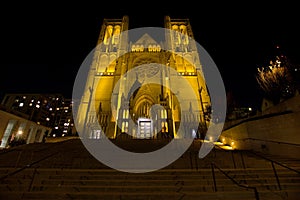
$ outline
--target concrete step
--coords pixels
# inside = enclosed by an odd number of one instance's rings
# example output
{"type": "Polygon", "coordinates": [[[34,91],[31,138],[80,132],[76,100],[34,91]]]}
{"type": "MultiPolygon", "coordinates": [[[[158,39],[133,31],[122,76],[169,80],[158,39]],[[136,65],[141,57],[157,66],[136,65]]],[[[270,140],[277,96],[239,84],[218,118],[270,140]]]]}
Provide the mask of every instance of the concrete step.
{"type": "Polygon", "coordinates": [[[168,200],[193,200],[197,199],[214,200],[230,200],[234,199],[253,200],[254,198],[254,193],[251,191],[244,190],[242,191],[218,192],[192,192],[188,193],[172,192],[152,192],[154,193],[144,192],[139,193],[137,192],[133,193],[121,192],[79,192],[81,193],[75,192],[67,192],[63,193],[59,192],[33,192],[15,193],[11,194],[11,193],[4,192],[0,194],[0,198],[4,198],[4,196],[6,200],[14,199],[15,200],[23,199],[21,200],[32,200],[36,199],[40,200],[59,199],[90,199],[113,200],[121,200],[119,199],[126,200],[155,200],[159,199],[168,200]]]}

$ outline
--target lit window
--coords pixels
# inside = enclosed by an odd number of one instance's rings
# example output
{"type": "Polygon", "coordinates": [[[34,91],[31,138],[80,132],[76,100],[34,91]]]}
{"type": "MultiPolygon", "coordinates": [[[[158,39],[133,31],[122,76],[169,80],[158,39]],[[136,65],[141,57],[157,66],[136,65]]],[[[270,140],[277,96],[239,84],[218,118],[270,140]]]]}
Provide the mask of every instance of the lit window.
{"type": "Polygon", "coordinates": [[[40,108],[40,105],[36,105],[36,108],[40,108]]]}
{"type": "Polygon", "coordinates": [[[162,119],[166,119],[167,117],[167,113],[165,109],[163,110],[161,110],[161,117],[162,119]]]}
{"type": "Polygon", "coordinates": [[[129,111],[127,110],[123,110],[123,119],[128,119],[129,115],[129,111]]]}
{"type": "Polygon", "coordinates": [[[162,128],[161,131],[164,132],[168,132],[168,126],[167,122],[162,122],[161,124],[162,128]]]}
{"type": "Polygon", "coordinates": [[[122,122],[122,132],[125,132],[125,122],[122,122]]]}
{"type": "Polygon", "coordinates": [[[128,132],[128,122],[125,122],[125,132],[128,132]]]}
{"type": "Polygon", "coordinates": [[[19,107],[23,107],[24,103],[20,103],[19,106],[19,107]]]}

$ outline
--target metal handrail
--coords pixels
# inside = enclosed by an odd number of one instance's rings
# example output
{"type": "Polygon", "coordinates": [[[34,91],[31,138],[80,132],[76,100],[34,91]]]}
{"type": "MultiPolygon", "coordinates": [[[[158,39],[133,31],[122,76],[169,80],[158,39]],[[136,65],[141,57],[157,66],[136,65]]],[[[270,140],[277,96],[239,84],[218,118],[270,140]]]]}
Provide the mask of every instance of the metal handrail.
{"type": "Polygon", "coordinates": [[[1,155],[12,152],[17,151],[23,151],[19,149],[5,149],[0,151],[0,155],[1,155]]]}
{"type": "Polygon", "coordinates": [[[271,162],[272,167],[276,180],[279,190],[282,190],[278,174],[277,175],[277,171],[275,167],[274,163],[280,166],[289,170],[297,173],[300,174],[300,171],[297,170],[283,164],[279,162],[266,157],[262,155],[256,153],[252,151],[247,150],[247,152],[249,152],[253,154],[258,157],[262,158],[270,162],[271,162]]]}
{"type": "MultiPolygon", "coordinates": [[[[242,150],[252,154],[254,154],[254,155],[270,162],[271,162],[271,164],[274,174],[279,190],[282,190],[278,174],[276,169],[274,163],[280,166],[289,170],[297,173],[300,174],[300,171],[292,168],[277,161],[271,159],[259,154],[249,150],[242,150]]],[[[225,151],[227,151],[223,149],[216,145],[214,146],[216,146],[220,149],[225,151]]],[[[242,156],[242,152],[240,152],[241,154],[242,156]]]]}
{"type": "Polygon", "coordinates": [[[277,161],[271,159],[259,154],[249,150],[244,150],[246,151],[257,156],[262,158],[272,163],[274,163],[291,171],[293,171],[299,174],[300,174],[300,171],[292,168],[277,161]]]}
{"type": "Polygon", "coordinates": [[[235,184],[240,187],[247,188],[245,189],[250,189],[254,190],[255,199],[258,200],[259,200],[259,195],[256,187],[243,184],[241,184],[234,179],[234,178],[230,176],[224,171],[214,163],[212,161],[211,165],[213,178],[214,188],[215,192],[217,192],[217,188],[215,175],[214,168],[218,169],[219,171],[229,179],[235,184]]]}
{"type": "Polygon", "coordinates": [[[0,181],[4,180],[5,179],[10,176],[14,175],[26,169],[31,167],[36,164],[49,158],[50,157],[51,157],[59,153],[60,152],[56,152],[54,153],[53,153],[38,160],[26,165],[23,167],[21,167],[21,168],[11,172],[1,177],[0,176],[0,181]]]}
{"type": "MultiPolygon", "coordinates": [[[[236,170],[236,167],[237,169],[236,164],[233,153],[235,150],[229,150],[231,151],[231,155],[233,166],[236,170]]],[[[229,151],[222,148],[217,145],[213,146],[216,147],[221,150],[225,152],[227,152],[229,151]]],[[[243,165],[244,169],[245,167],[244,166],[244,162],[243,165]]],[[[215,147],[214,149],[216,149],[215,147]]]]}
{"type": "Polygon", "coordinates": [[[281,144],[295,146],[300,146],[300,144],[290,143],[288,142],[276,141],[263,139],[251,138],[250,137],[246,138],[238,139],[230,137],[226,137],[228,138],[236,141],[245,141],[249,140],[260,141],[272,143],[281,144]]]}
{"type": "MultiPolygon", "coordinates": [[[[61,152],[59,151],[57,151],[40,159],[30,163],[20,168],[9,173],[5,175],[0,177],[0,181],[4,180],[5,179],[10,176],[14,175],[26,169],[31,167],[36,164],[49,158],[61,152]]],[[[56,144],[57,146],[63,144],[61,143],[66,143],[71,140],[67,140],[60,142],[56,144]]],[[[43,148],[42,150],[48,149],[51,147],[46,147],[48,148],[43,148]]],[[[56,148],[54,147],[52,146],[52,148],[56,148]]]]}

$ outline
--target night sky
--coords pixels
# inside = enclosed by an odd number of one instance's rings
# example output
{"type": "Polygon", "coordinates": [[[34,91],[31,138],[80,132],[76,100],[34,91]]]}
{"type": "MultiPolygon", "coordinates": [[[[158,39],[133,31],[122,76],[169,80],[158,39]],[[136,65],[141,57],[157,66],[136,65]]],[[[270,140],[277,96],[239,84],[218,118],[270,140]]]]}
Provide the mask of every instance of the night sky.
{"type": "Polygon", "coordinates": [[[45,4],[11,3],[1,6],[1,50],[0,99],[6,93],[61,93],[66,97],[71,98],[73,84],[78,70],[81,64],[90,51],[95,47],[102,23],[103,18],[120,18],[124,15],[129,15],[129,28],[150,27],[163,27],[164,16],[168,15],[172,18],[189,18],[196,40],[210,55],[219,69],[224,81],[226,91],[232,93],[239,106],[260,107],[261,95],[255,79],[257,68],[267,64],[277,50],[275,46],[280,45],[280,51],[290,58],[294,63],[300,63],[299,49],[300,45],[299,16],[297,10],[298,6],[287,3],[274,4],[265,6],[258,4],[244,2],[240,5],[225,3],[220,5],[213,1],[210,5],[202,4],[196,5],[185,1],[180,4],[165,6],[152,2],[147,6],[138,4],[135,8],[125,5],[101,5],[101,0],[97,4],[87,3],[73,3],[68,5],[43,3],[45,4]]]}

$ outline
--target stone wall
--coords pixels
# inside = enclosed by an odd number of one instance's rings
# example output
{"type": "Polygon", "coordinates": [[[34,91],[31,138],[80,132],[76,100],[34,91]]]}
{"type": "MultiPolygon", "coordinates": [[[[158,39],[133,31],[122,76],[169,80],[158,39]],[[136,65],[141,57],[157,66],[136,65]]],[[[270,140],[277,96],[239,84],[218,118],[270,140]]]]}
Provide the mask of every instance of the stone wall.
{"type": "Polygon", "coordinates": [[[232,146],[237,149],[244,149],[253,150],[276,155],[281,155],[289,157],[300,158],[300,96],[296,96],[296,97],[288,100],[278,105],[268,109],[257,115],[251,118],[246,119],[242,121],[237,121],[235,124],[232,122],[224,127],[223,131],[220,137],[221,141],[232,146]]]}

